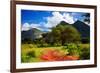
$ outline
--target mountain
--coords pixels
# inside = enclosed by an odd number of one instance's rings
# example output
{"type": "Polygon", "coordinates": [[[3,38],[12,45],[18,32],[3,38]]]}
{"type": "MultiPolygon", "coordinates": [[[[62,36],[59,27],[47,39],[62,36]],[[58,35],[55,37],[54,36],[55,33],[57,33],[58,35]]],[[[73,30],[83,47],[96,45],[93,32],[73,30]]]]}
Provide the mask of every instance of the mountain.
{"type": "MultiPolygon", "coordinates": [[[[66,23],[65,21],[61,21],[56,27],[63,26],[69,26],[73,27],[78,30],[79,34],[80,32],[81,37],[84,41],[84,39],[88,40],[87,39],[85,39],[90,37],[90,26],[81,21],[77,20],[79,21],[77,21],[73,24],[66,23]]],[[[47,33],[47,32],[40,31],[40,30],[36,28],[32,28],[32,29],[26,31],[22,31],[21,34],[22,41],[23,40],[34,40],[42,37],[42,34],[47,33]]]]}
{"type": "Polygon", "coordinates": [[[82,38],[90,37],[90,26],[86,24],[85,23],[78,20],[79,21],[76,21],[73,25],[80,33],[82,38]]]}
{"type": "Polygon", "coordinates": [[[21,36],[22,40],[32,40],[37,39],[42,37],[42,31],[39,31],[41,30],[34,28],[29,29],[31,30],[23,31],[21,32],[21,36]]]}
{"type": "Polygon", "coordinates": [[[79,21],[77,21],[73,24],[70,24],[64,21],[62,21],[55,27],[61,26],[59,25],[67,26],[68,25],[73,27],[77,29],[81,35],[82,39],[90,37],[90,26],[81,21],[77,20],[79,21]]]}
{"type": "Polygon", "coordinates": [[[56,27],[60,26],[61,24],[63,26],[70,25],[70,24],[64,21],[61,21],[56,27]]]}

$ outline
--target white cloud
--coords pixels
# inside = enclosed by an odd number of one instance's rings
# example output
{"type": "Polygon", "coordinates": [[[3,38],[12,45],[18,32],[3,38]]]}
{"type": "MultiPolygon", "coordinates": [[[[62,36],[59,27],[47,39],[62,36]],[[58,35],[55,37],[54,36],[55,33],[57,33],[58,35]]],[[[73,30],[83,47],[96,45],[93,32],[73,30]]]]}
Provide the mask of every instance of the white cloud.
{"type": "Polygon", "coordinates": [[[71,24],[72,24],[76,21],[74,21],[74,17],[68,13],[64,13],[63,16],[63,20],[68,23],[71,24]]]}
{"type": "Polygon", "coordinates": [[[52,15],[54,16],[48,17],[47,18],[47,22],[45,26],[46,27],[53,27],[57,25],[61,20],[62,22],[62,18],[63,18],[61,14],[58,12],[52,12],[52,15]]]}
{"type": "Polygon", "coordinates": [[[87,22],[83,22],[86,24],[89,26],[91,25],[87,22]]]}
{"type": "Polygon", "coordinates": [[[54,27],[62,21],[64,21],[70,24],[73,24],[77,19],[74,18],[73,15],[68,14],[70,13],[62,13],[62,14],[59,12],[52,12],[52,16],[48,17],[44,17],[47,22],[48,23],[44,22],[41,22],[38,24],[31,23],[33,24],[26,23],[22,25],[22,31],[26,31],[32,28],[36,28],[42,31],[47,30],[48,31],[52,31],[49,29],[48,28],[54,27]]]}
{"type": "Polygon", "coordinates": [[[45,23],[42,23],[42,22],[38,24],[31,23],[33,24],[25,23],[22,25],[22,31],[26,31],[31,29],[32,28],[36,28],[42,31],[45,31],[43,30],[48,31],[52,31],[49,29],[44,27],[45,23]]]}
{"type": "Polygon", "coordinates": [[[30,29],[30,25],[28,23],[24,23],[22,26],[22,31],[26,31],[30,29]]]}
{"type": "Polygon", "coordinates": [[[39,29],[40,25],[38,24],[33,24],[35,23],[30,24],[28,23],[24,23],[22,26],[22,31],[26,31],[32,28],[36,28],[39,29]]]}
{"type": "MultiPolygon", "coordinates": [[[[52,27],[53,27],[60,23],[62,21],[64,21],[70,24],[73,24],[75,21],[74,17],[68,13],[64,13],[62,14],[59,12],[52,12],[52,15],[54,16],[48,17],[47,18],[47,24],[46,22],[45,27],[49,27],[47,28],[52,27]]],[[[76,20],[77,20],[77,19],[76,18],[76,20]]]]}
{"type": "Polygon", "coordinates": [[[37,28],[41,26],[40,24],[35,24],[34,23],[30,24],[30,27],[33,28],[37,28]]]}

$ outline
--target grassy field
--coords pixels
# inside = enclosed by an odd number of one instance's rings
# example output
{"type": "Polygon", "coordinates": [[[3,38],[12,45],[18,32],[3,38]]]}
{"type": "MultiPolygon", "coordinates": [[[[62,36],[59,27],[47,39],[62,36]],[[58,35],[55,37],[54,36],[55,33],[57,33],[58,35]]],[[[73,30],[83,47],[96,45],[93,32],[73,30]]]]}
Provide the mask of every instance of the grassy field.
{"type": "Polygon", "coordinates": [[[78,44],[78,46],[74,45],[76,44],[71,44],[70,46],[70,44],[66,46],[61,46],[47,47],[39,47],[35,44],[22,44],[21,47],[21,62],[25,62],[23,63],[28,62],[28,63],[31,62],[38,62],[51,61],[55,61],[70,60],[76,60],[85,59],[89,59],[90,55],[89,57],[90,52],[90,50],[89,52],[90,48],[89,44],[78,44]]]}

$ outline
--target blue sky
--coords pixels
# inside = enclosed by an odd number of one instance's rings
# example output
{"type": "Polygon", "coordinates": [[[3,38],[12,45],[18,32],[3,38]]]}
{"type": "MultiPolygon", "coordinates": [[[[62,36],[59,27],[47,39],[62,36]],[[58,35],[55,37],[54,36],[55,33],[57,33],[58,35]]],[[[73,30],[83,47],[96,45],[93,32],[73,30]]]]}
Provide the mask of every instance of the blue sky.
{"type": "Polygon", "coordinates": [[[43,11],[29,10],[21,10],[21,18],[22,30],[29,30],[31,28],[36,28],[41,30],[42,31],[50,31],[50,29],[48,28],[54,27],[59,23],[62,21],[64,21],[70,24],[74,24],[73,23],[78,20],[83,21],[84,19],[84,17],[82,15],[87,13],[72,12],[62,12],[48,11],[43,11]]]}

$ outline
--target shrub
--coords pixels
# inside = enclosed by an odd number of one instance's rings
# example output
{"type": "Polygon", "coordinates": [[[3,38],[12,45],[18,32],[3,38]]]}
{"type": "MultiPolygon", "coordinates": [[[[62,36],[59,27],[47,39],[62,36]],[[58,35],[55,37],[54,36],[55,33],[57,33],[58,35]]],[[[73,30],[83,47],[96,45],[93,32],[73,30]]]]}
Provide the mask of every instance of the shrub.
{"type": "Polygon", "coordinates": [[[90,59],[90,48],[89,44],[76,44],[70,43],[72,44],[68,44],[65,46],[63,47],[68,50],[69,54],[69,55],[78,56],[81,60],[90,59]]]}
{"type": "Polygon", "coordinates": [[[72,44],[68,44],[65,46],[63,47],[68,50],[69,54],[69,55],[80,56],[81,51],[77,44],[76,44],[70,43],[72,44]]]}
{"type": "Polygon", "coordinates": [[[27,56],[31,57],[35,57],[35,52],[33,51],[29,51],[27,54],[27,56]]]}
{"type": "Polygon", "coordinates": [[[30,58],[31,57],[24,55],[26,56],[21,56],[21,62],[29,62],[30,58]]]}
{"type": "Polygon", "coordinates": [[[80,50],[82,51],[81,52],[80,57],[83,61],[85,59],[90,59],[90,49],[88,48],[84,48],[80,50]]]}
{"type": "Polygon", "coordinates": [[[33,51],[28,51],[27,53],[23,53],[21,57],[21,61],[24,62],[31,62],[34,57],[35,59],[35,52],[33,51]]]}

